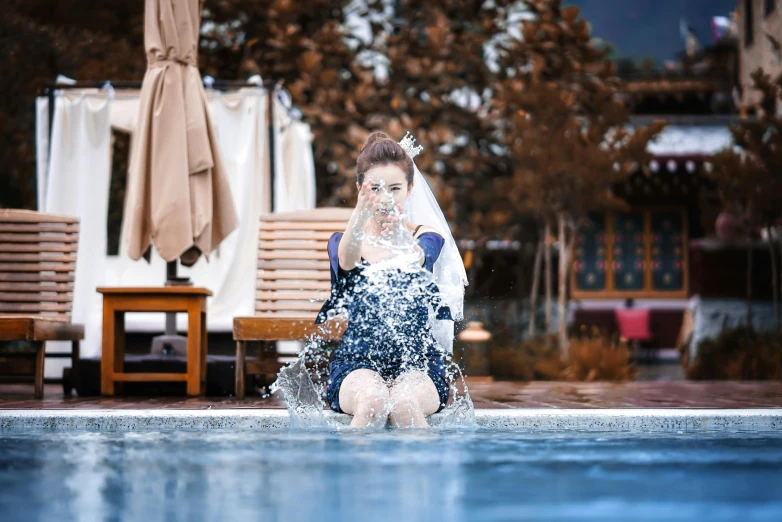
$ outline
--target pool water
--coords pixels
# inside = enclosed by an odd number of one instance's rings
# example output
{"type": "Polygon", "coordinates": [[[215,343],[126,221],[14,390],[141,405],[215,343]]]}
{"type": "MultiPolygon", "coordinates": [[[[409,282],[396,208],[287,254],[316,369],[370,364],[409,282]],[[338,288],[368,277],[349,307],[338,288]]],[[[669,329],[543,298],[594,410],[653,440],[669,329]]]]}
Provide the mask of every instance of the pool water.
{"type": "Polygon", "coordinates": [[[528,432],[479,429],[468,431],[378,431],[373,433],[274,430],[146,431],[141,432],[35,431],[0,433],[0,520],[92,520],[189,521],[211,520],[306,521],[522,520],[777,521],[782,520],[782,433],[652,433],[528,432]]]}

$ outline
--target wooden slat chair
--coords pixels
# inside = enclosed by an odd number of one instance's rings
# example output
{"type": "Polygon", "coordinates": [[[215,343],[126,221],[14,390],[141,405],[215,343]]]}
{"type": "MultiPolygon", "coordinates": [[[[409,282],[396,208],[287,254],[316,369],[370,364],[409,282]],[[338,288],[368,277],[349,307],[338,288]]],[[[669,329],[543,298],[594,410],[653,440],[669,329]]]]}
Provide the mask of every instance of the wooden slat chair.
{"type": "Polygon", "coordinates": [[[64,381],[64,389],[69,395],[73,384],[79,356],[79,341],[84,338],[84,326],[71,323],[70,316],[72,305],[75,269],[78,244],[79,220],[75,218],[24,210],[0,209],[0,341],[29,341],[35,346],[35,352],[0,352],[0,382],[34,382],[35,398],[43,398],[44,357],[70,357],[72,362],[70,374],[64,381]],[[45,354],[45,342],[56,340],[72,341],[72,353],[45,354]],[[30,376],[29,365],[24,359],[35,359],[34,372],[30,376]]]}
{"type": "Polygon", "coordinates": [[[272,344],[281,340],[303,340],[314,334],[325,340],[340,339],[346,326],[340,318],[329,321],[324,325],[314,325],[317,313],[330,292],[330,276],[327,246],[328,240],[334,232],[344,231],[352,210],[348,208],[322,208],[313,210],[264,215],[260,219],[255,316],[234,318],[234,339],[237,343],[236,382],[236,396],[243,399],[245,391],[245,375],[275,375],[284,364],[278,362],[272,344]],[[246,361],[246,347],[248,340],[260,343],[256,361],[246,361]]]}

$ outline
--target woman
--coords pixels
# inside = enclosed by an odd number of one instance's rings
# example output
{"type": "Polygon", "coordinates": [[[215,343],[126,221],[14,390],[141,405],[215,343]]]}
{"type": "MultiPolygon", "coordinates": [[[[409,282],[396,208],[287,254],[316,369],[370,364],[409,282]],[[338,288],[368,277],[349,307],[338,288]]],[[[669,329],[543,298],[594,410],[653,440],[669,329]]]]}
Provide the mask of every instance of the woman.
{"type": "Polygon", "coordinates": [[[351,427],[383,426],[390,417],[392,425],[399,427],[427,427],[426,417],[442,409],[448,400],[449,390],[445,369],[444,350],[435,340],[431,328],[433,320],[451,320],[451,310],[442,302],[432,271],[445,242],[440,232],[430,226],[412,223],[403,219],[402,210],[415,184],[415,168],[412,158],[403,147],[383,133],[377,132],[369,136],[357,162],[358,202],[344,232],[334,234],[329,241],[328,249],[331,265],[332,295],[319,312],[317,324],[339,312],[348,312],[348,327],[329,367],[330,374],[327,397],[333,410],[353,415],[351,427]]]}

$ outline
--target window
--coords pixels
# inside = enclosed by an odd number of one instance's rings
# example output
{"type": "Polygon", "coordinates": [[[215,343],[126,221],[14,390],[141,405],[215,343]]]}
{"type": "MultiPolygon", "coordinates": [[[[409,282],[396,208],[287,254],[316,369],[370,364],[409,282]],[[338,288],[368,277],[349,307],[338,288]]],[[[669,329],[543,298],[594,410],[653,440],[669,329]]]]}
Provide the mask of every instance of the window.
{"type": "Polygon", "coordinates": [[[126,190],[130,151],[130,134],[113,129],[111,140],[111,169],[110,186],[108,202],[106,256],[119,256],[120,248],[120,240],[124,209],[124,203],[126,190]]]}
{"type": "Polygon", "coordinates": [[[754,17],[753,0],[744,0],[744,35],[745,47],[752,45],[754,38],[754,17]]]}
{"type": "Polygon", "coordinates": [[[765,16],[767,16],[771,14],[775,9],[776,0],[765,0],[765,7],[764,12],[765,16]]]}
{"type": "Polygon", "coordinates": [[[603,216],[594,216],[589,224],[580,231],[576,238],[572,276],[573,296],[577,298],[632,297],[686,297],[687,293],[687,225],[686,212],[681,209],[641,209],[626,213],[609,213],[603,216]]]}

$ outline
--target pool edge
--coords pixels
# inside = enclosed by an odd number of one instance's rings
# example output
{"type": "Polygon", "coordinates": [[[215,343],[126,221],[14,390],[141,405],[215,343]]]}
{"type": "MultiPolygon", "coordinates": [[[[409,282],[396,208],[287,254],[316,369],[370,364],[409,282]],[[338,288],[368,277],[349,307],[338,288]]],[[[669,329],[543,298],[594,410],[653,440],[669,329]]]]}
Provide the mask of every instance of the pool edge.
{"type": "MultiPolygon", "coordinates": [[[[782,408],[734,409],[700,409],[692,408],[660,409],[628,408],[617,409],[477,409],[475,413],[477,424],[482,427],[501,429],[606,431],[647,431],[670,432],[708,430],[749,430],[782,431],[782,408]]],[[[33,429],[55,430],[88,429],[115,431],[167,429],[280,429],[289,427],[288,411],[280,409],[244,409],[178,410],[159,409],[155,410],[132,409],[118,410],[24,410],[0,409],[0,432],[33,429]]],[[[326,411],[325,416],[345,425],[350,417],[326,411]]],[[[434,426],[439,425],[443,417],[436,415],[431,418],[434,426]]]]}

